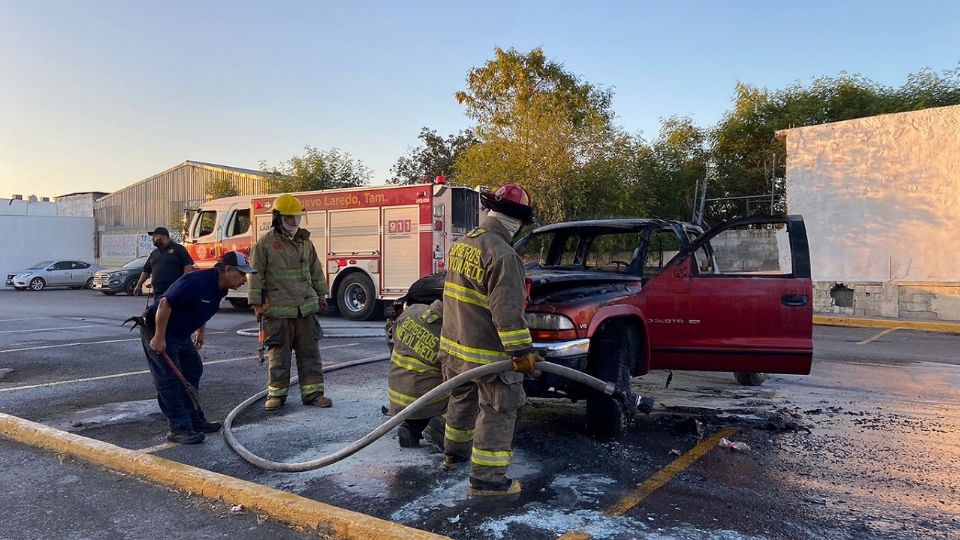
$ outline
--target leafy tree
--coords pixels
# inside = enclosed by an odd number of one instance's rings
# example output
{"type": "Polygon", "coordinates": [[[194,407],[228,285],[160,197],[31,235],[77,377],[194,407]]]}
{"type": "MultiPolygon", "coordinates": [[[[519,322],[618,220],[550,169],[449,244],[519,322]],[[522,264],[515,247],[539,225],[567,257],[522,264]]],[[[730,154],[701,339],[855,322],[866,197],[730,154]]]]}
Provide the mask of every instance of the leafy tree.
{"type": "Polygon", "coordinates": [[[511,181],[521,183],[533,193],[538,212],[545,221],[558,221],[598,210],[592,206],[598,199],[585,190],[581,173],[593,162],[592,175],[610,169],[601,166],[599,161],[614,154],[618,135],[612,124],[611,90],[595,87],[566,70],[561,64],[548,60],[540,48],[525,53],[497,48],[492,59],[468,72],[467,89],[456,94],[458,102],[465,105],[467,116],[475,121],[475,130],[480,142],[469,147],[456,160],[455,172],[459,181],[466,184],[492,186],[511,181]]]}
{"type": "Polygon", "coordinates": [[[233,182],[225,177],[206,181],[206,193],[214,198],[219,198],[236,196],[240,194],[239,190],[233,182]]]}
{"type": "Polygon", "coordinates": [[[449,177],[453,175],[455,162],[465,150],[478,142],[476,135],[472,131],[464,130],[456,134],[448,135],[445,139],[434,130],[423,126],[418,137],[423,144],[411,150],[407,156],[400,157],[391,168],[391,177],[387,182],[391,184],[413,184],[431,181],[441,175],[449,177]]]}
{"type": "MultiPolygon", "coordinates": [[[[741,83],[736,86],[733,107],[711,132],[712,144],[710,154],[717,166],[717,176],[710,186],[709,197],[753,196],[773,193],[775,198],[783,199],[786,156],[784,146],[775,136],[775,132],[782,129],[853,119],[882,114],[912,111],[930,107],[960,104],[960,67],[940,73],[925,70],[909,75],[905,84],[897,88],[882,85],[858,75],[842,73],[836,77],[820,77],[806,85],[797,83],[783,89],[772,91],[741,83]]],[[[707,215],[715,220],[744,214],[744,207],[729,203],[714,206],[707,215]]]]}
{"type": "Polygon", "coordinates": [[[273,167],[268,167],[265,162],[260,162],[260,169],[270,175],[269,185],[271,193],[290,192],[355,187],[367,184],[372,176],[371,172],[359,159],[355,159],[348,153],[335,148],[328,150],[319,150],[314,147],[306,146],[303,155],[294,157],[273,167]]]}

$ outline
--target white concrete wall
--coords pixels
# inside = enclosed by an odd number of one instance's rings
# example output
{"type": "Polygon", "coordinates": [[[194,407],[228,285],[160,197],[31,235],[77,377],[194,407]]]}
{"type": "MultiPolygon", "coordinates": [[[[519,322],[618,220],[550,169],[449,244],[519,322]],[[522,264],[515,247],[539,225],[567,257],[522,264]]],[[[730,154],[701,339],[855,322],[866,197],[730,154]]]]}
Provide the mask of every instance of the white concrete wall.
{"type": "Polygon", "coordinates": [[[0,216],[58,216],[58,207],[56,203],[50,202],[32,202],[25,200],[17,200],[0,198],[0,216]]]}
{"type": "Polygon", "coordinates": [[[78,260],[94,263],[94,221],[92,217],[71,217],[16,215],[0,215],[0,276],[5,282],[6,274],[22,270],[40,261],[59,259],[78,260]]]}
{"type": "Polygon", "coordinates": [[[804,215],[810,242],[813,279],[821,281],[957,281],[960,271],[960,105],[784,130],[778,135],[785,136],[787,152],[787,205],[790,213],[804,215]]]}

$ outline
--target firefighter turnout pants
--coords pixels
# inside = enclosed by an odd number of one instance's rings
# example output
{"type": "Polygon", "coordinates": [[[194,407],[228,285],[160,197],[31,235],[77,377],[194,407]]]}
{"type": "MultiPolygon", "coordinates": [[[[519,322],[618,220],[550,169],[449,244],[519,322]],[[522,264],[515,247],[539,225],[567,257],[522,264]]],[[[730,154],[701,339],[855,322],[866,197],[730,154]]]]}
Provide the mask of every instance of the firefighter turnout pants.
{"type": "MultiPolygon", "coordinates": [[[[453,391],[448,403],[445,431],[445,453],[470,459],[470,477],[489,482],[502,482],[512,458],[512,447],[515,425],[519,410],[527,400],[522,384],[523,374],[510,371],[484,377],[472,383],[462,385],[453,391]]],[[[441,362],[445,380],[480,366],[455,358],[441,351],[441,362]]]]}
{"type": "Polygon", "coordinates": [[[305,317],[289,318],[266,318],[264,322],[265,344],[268,348],[269,367],[268,386],[268,397],[277,397],[286,398],[290,384],[291,357],[295,352],[302,403],[308,403],[324,394],[324,379],[319,348],[319,341],[322,334],[319,323],[312,314],[305,317]]]}

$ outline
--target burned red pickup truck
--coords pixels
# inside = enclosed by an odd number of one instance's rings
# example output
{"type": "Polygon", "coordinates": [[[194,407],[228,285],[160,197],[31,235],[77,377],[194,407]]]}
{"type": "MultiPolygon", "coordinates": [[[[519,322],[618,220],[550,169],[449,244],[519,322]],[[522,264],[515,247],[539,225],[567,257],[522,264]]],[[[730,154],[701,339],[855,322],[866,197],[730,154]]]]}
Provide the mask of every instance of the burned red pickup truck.
{"type": "MultiPolygon", "coordinates": [[[[621,395],[613,399],[553,375],[526,378],[525,387],[529,396],[586,399],[587,427],[598,436],[617,436],[641,403],[630,391],[630,379],[656,369],[721,371],[732,372],[741,384],[760,385],[769,373],[809,374],[812,361],[812,291],[808,245],[803,219],[799,216],[747,218],[728,222],[706,231],[689,223],[651,219],[616,219],[566,222],[540,227],[514,244],[525,264],[529,295],[526,317],[536,347],[546,359],[616,383],[621,395]]],[[[442,276],[434,275],[431,285],[442,296],[442,276]]]]}
{"type": "MultiPolygon", "coordinates": [[[[741,384],[761,384],[768,373],[809,374],[812,361],[812,288],[807,238],[802,216],[746,218],[729,222],[706,231],[689,223],[647,219],[622,219],[567,222],[541,227],[515,244],[526,265],[530,296],[526,317],[537,348],[547,360],[573,367],[617,384],[629,394],[629,379],[655,369],[732,371],[741,384]]],[[[525,381],[530,396],[562,396],[587,399],[588,428],[599,435],[618,436],[631,412],[629,405],[550,376],[525,381]]]]}

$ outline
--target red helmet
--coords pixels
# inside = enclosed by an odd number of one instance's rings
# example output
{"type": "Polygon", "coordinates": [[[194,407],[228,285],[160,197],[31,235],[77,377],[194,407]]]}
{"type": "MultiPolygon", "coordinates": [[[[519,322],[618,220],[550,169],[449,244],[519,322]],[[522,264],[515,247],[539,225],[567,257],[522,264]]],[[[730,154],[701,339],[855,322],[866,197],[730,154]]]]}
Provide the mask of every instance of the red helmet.
{"type": "Polygon", "coordinates": [[[480,193],[481,202],[484,207],[501,213],[528,224],[533,222],[533,209],[530,196],[526,190],[518,184],[507,184],[500,187],[494,192],[487,191],[480,193]]]}

